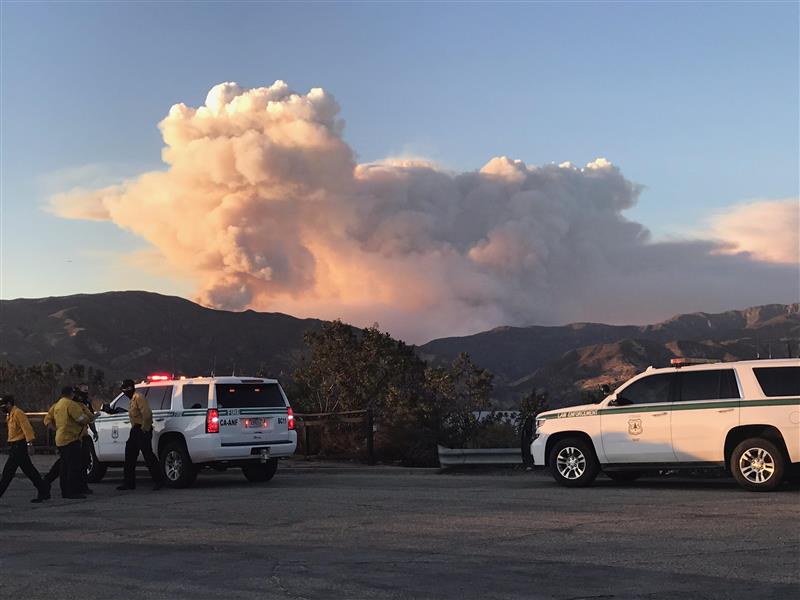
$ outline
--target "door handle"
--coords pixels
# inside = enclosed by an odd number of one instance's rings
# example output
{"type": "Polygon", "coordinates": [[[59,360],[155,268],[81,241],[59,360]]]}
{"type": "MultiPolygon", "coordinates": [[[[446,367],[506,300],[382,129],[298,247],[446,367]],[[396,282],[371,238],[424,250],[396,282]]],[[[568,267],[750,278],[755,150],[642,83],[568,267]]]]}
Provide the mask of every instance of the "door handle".
{"type": "Polygon", "coordinates": [[[154,422],[163,422],[164,420],[164,418],[159,418],[154,420],[156,421],[154,422]]]}
{"type": "Polygon", "coordinates": [[[665,412],[661,412],[659,413],[654,413],[651,415],[656,417],[659,416],[663,416],[669,413],[665,412]]]}
{"type": "Polygon", "coordinates": [[[720,413],[724,413],[731,412],[735,409],[731,408],[726,408],[728,409],[721,409],[716,412],[720,413]]]}

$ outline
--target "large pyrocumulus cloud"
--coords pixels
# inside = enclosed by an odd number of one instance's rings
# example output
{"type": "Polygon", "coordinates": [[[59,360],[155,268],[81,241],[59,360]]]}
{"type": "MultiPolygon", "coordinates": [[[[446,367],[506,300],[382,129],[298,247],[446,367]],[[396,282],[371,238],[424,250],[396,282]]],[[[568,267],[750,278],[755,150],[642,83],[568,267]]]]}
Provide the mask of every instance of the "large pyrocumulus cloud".
{"type": "MultiPolygon", "coordinates": [[[[319,88],[297,95],[280,80],[267,88],[243,89],[233,82],[214,86],[201,108],[174,105],[162,122],[164,171],[150,172],[116,186],[89,191],[75,190],[51,198],[51,209],[67,218],[108,220],[144,238],[159,251],[168,265],[197,280],[201,302],[220,308],[278,310],[301,316],[340,317],[362,326],[377,321],[391,332],[417,342],[437,336],[472,332],[494,326],[586,320],[641,323],[686,310],[707,310],[797,298],[797,265],[771,261],[776,255],[723,241],[652,242],[646,228],[625,218],[622,212],[636,204],[641,187],[627,180],[617,167],[601,157],[581,169],[569,163],[533,166],[503,156],[494,158],[477,172],[450,173],[422,160],[359,164],[342,136],[343,126],[334,97],[319,88]]],[[[798,237],[765,212],[759,216],[782,227],[788,241],[798,237]]]]}

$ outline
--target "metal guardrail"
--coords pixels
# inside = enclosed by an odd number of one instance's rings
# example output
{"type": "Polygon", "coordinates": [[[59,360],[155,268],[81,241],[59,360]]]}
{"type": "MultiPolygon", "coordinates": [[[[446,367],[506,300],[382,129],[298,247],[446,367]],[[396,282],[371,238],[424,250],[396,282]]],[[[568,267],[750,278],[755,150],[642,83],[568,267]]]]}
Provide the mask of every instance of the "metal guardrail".
{"type": "MultiPolygon", "coordinates": [[[[333,422],[343,424],[360,425],[364,426],[367,445],[367,457],[370,462],[374,461],[374,429],[371,411],[365,409],[349,411],[322,413],[294,413],[305,456],[309,456],[310,439],[312,430],[320,430],[328,424],[333,422]]],[[[44,426],[43,421],[46,412],[26,412],[35,434],[34,446],[37,451],[52,452],[56,451],[53,431],[44,426]]],[[[5,418],[0,418],[0,451],[6,450],[7,426],[5,418]]]]}
{"type": "Polygon", "coordinates": [[[465,465],[515,465],[523,463],[522,456],[520,448],[468,449],[455,449],[444,447],[440,445],[437,447],[440,466],[443,468],[447,468],[465,465]]]}

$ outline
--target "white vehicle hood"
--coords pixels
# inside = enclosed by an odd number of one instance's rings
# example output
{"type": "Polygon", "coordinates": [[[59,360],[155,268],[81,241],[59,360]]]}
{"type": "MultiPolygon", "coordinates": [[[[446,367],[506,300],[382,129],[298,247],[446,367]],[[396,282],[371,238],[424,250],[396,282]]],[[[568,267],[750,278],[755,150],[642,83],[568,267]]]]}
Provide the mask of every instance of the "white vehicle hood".
{"type": "Polygon", "coordinates": [[[544,412],[537,415],[537,418],[550,418],[572,416],[589,416],[596,413],[596,411],[600,408],[600,404],[585,404],[583,405],[571,406],[544,412]]]}

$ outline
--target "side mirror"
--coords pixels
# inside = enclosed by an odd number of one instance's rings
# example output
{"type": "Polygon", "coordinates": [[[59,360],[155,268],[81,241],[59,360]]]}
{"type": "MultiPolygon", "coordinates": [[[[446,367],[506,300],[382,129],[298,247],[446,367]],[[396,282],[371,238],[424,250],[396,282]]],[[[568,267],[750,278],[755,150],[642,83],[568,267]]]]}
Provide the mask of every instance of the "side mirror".
{"type": "Polygon", "coordinates": [[[609,402],[609,406],[623,406],[632,405],[633,403],[632,401],[623,397],[618,396],[618,397],[614,399],[609,402]]]}
{"type": "Polygon", "coordinates": [[[613,392],[608,384],[602,384],[600,387],[601,392],[604,396],[608,396],[613,392]]]}
{"type": "Polygon", "coordinates": [[[106,414],[110,414],[113,412],[109,403],[103,403],[100,409],[100,411],[106,413],[106,414]]]}

